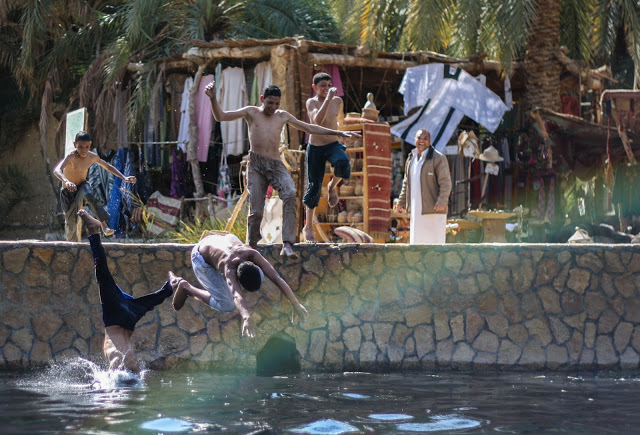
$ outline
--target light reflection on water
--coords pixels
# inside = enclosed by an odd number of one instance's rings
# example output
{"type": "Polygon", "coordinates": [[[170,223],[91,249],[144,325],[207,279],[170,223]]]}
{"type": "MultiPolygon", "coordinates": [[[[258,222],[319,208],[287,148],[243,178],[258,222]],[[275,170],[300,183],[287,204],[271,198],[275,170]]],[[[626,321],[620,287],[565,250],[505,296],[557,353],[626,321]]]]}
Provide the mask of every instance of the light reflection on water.
{"type": "Polygon", "coordinates": [[[87,433],[207,433],[212,432],[269,434],[278,433],[337,434],[360,433],[487,433],[492,432],[525,433],[557,432],[566,433],[630,433],[640,428],[639,378],[525,374],[473,374],[449,372],[442,373],[380,374],[354,373],[301,375],[290,377],[263,378],[250,375],[226,375],[207,372],[144,372],[141,380],[123,373],[114,375],[87,361],[79,359],[49,369],[23,373],[0,372],[0,430],[4,433],[72,432],[87,433]]]}

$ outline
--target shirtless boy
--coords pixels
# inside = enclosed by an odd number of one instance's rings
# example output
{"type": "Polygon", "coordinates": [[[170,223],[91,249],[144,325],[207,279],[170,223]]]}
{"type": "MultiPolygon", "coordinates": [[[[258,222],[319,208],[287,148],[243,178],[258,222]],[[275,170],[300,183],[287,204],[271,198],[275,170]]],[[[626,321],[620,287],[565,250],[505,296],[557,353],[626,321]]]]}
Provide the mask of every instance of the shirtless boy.
{"type": "Polygon", "coordinates": [[[174,309],[181,310],[189,296],[221,312],[233,312],[237,307],[242,319],[242,336],[255,337],[255,325],[251,318],[251,313],[247,307],[241,290],[258,291],[266,275],[291,303],[295,313],[303,324],[309,313],[300,303],[289,286],[270,264],[258,251],[243,243],[234,234],[208,235],[193,247],[191,255],[192,268],[203,289],[194,286],[182,278],[176,276],[170,271],[168,275],[170,284],[175,292],[173,302],[174,309]]]}
{"type": "Polygon", "coordinates": [[[173,291],[168,281],[158,291],[135,299],[131,296],[123,292],[115,282],[108,268],[106,254],[102,246],[99,233],[102,224],[83,209],[77,212],[86,227],[95,265],[95,274],[98,283],[103,312],[103,320],[105,327],[105,338],[103,348],[104,354],[111,370],[126,369],[139,376],[140,368],[131,339],[136,323],[149,311],[172,295],[173,291]]]}
{"type": "MultiPolygon", "coordinates": [[[[313,226],[315,209],[319,202],[325,169],[326,161],[330,162],[334,169],[334,175],[328,184],[328,203],[330,207],[335,207],[339,199],[337,192],[338,183],[343,179],[349,179],[351,171],[349,158],[345,152],[346,147],[337,141],[336,135],[323,135],[311,134],[306,152],[306,166],[308,182],[308,187],[303,199],[306,209],[305,225],[303,229],[303,234],[306,241],[311,242],[315,241],[313,226]]],[[[307,100],[306,105],[308,115],[311,123],[330,128],[335,128],[343,123],[344,116],[342,99],[336,95],[337,89],[332,86],[331,76],[326,73],[318,73],[313,78],[312,88],[316,91],[316,96],[307,100]]]]}
{"type": "Polygon", "coordinates": [[[60,194],[60,199],[65,215],[65,236],[67,241],[81,241],[81,221],[77,218],[79,210],[83,208],[85,200],[90,207],[92,211],[101,222],[101,227],[104,234],[110,236],[115,231],[107,226],[109,215],[104,209],[103,205],[95,197],[87,177],[90,166],[95,163],[99,165],[114,175],[130,183],[135,183],[137,179],[133,176],[125,177],[119,170],[103,160],[96,153],[89,151],[92,143],[89,133],[81,131],[76,134],[74,144],[75,150],[58,163],[54,170],[54,174],[62,183],[60,194]]]}
{"type": "Polygon", "coordinates": [[[353,134],[306,123],[297,119],[285,110],[279,110],[281,95],[280,89],[273,85],[266,87],[260,98],[261,106],[246,106],[240,109],[231,111],[223,111],[216,98],[215,89],[215,80],[205,87],[205,92],[211,101],[213,116],[219,122],[244,118],[248,126],[250,147],[248,167],[247,186],[250,199],[250,212],[248,217],[247,242],[254,249],[261,238],[260,229],[267,189],[270,184],[278,193],[283,203],[283,217],[282,234],[283,246],[281,254],[290,257],[297,257],[291,244],[295,241],[297,227],[296,216],[296,201],[295,186],[291,175],[279,158],[280,137],[283,126],[287,124],[313,135],[330,135],[346,137],[353,134]]]}

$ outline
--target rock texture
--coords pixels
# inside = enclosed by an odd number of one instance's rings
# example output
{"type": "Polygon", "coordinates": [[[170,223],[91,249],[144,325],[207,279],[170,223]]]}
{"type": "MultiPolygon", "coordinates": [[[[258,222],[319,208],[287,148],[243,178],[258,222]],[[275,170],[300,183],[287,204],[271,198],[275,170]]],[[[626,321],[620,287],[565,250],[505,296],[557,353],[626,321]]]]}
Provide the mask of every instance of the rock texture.
{"type": "MultiPolygon", "coordinates": [[[[260,248],[263,254],[287,281],[311,314],[305,325],[291,324],[291,306],[272,283],[265,283],[260,293],[247,295],[259,331],[256,339],[241,337],[238,313],[218,313],[190,299],[182,310],[176,313],[168,300],[141,320],[134,335],[138,356],[151,368],[166,368],[178,363],[221,370],[255,370],[257,354],[270,337],[282,332],[295,339],[303,371],[378,370],[571,370],[584,369],[637,370],[640,359],[640,253],[632,245],[469,245],[457,244],[438,246],[319,244],[298,246],[300,260],[281,259],[278,246],[260,248]]],[[[99,300],[88,243],[0,242],[0,367],[32,367],[79,356],[102,362],[103,327],[99,300]]],[[[109,266],[118,285],[136,297],[162,287],[169,269],[197,284],[190,267],[190,245],[130,245],[105,243],[109,266]]]]}

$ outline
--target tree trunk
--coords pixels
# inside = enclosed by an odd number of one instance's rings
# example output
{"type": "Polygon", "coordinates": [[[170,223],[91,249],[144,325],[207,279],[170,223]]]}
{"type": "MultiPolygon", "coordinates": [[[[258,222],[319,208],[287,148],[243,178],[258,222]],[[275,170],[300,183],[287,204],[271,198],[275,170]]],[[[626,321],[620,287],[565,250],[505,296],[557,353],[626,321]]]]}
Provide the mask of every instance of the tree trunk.
{"type": "Polygon", "coordinates": [[[561,0],[537,0],[535,19],[531,31],[526,44],[525,64],[526,86],[526,96],[525,107],[526,113],[531,114],[531,128],[536,121],[540,128],[543,136],[542,155],[545,161],[544,165],[547,170],[553,170],[553,155],[550,141],[544,125],[535,109],[544,108],[559,112],[561,108],[560,87],[560,79],[562,67],[556,56],[560,43],[560,30],[561,0]]]}
{"type": "Polygon", "coordinates": [[[560,79],[562,68],[556,57],[556,53],[560,44],[560,28],[561,0],[538,0],[536,8],[536,20],[533,24],[530,35],[526,44],[525,64],[526,82],[526,96],[527,100],[525,108],[527,112],[536,108],[544,108],[559,111],[561,106],[560,99],[560,79]]]}
{"type": "MultiPolygon", "coordinates": [[[[195,189],[194,198],[203,198],[205,195],[200,168],[196,151],[198,136],[198,129],[196,119],[195,101],[199,87],[206,64],[200,64],[194,78],[194,83],[189,95],[189,110],[190,114],[189,135],[189,141],[187,149],[187,159],[191,166],[195,189]]],[[[205,205],[203,201],[196,201],[196,216],[200,217],[204,215],[202,208],[205,205]]],[[[214,210],[211,201],[206,201],[210,219],[214,219],[214,210]]]]}

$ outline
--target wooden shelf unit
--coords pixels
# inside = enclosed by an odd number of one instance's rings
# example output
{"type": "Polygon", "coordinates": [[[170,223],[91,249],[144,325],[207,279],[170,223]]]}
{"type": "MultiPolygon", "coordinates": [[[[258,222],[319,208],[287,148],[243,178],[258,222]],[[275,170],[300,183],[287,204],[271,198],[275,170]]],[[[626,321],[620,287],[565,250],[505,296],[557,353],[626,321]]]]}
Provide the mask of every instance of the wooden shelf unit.
{"type": "MultiPolygon", "coordinates": [[[[391,207],[390,203],[391,171],[391,139],[390,128],[388,124],[374,123],[342,126],[339,130],[360,132],[362,136],[362,147],[349,147],[345,150],[350,158],[362,159],[362,170],[351,172],[350,184],[355,185],[356,179],[362,179],[363,185],[363,195],[340,196],[340,200],[347,200],[347,209],[357,209],[363,213],[363,221],[355,223],[349,222],[343,223],[322,221],[318,223],[324,233],[334,239],[338,239],[333,233],[333,228],[340,226],[353,226],[369,234],[376,242],[383,243],[389,241],[389,232],[391,207]]],[[[321,215],[327,216],[329,210],[326,192],[326,186],[333,176],[332,172],[328,171],[323,178],[323,193],[316,211],[316,216],[321,215]]],[[[321,236],[316,230],[316,240],[322,240],[321,236]]]]}

